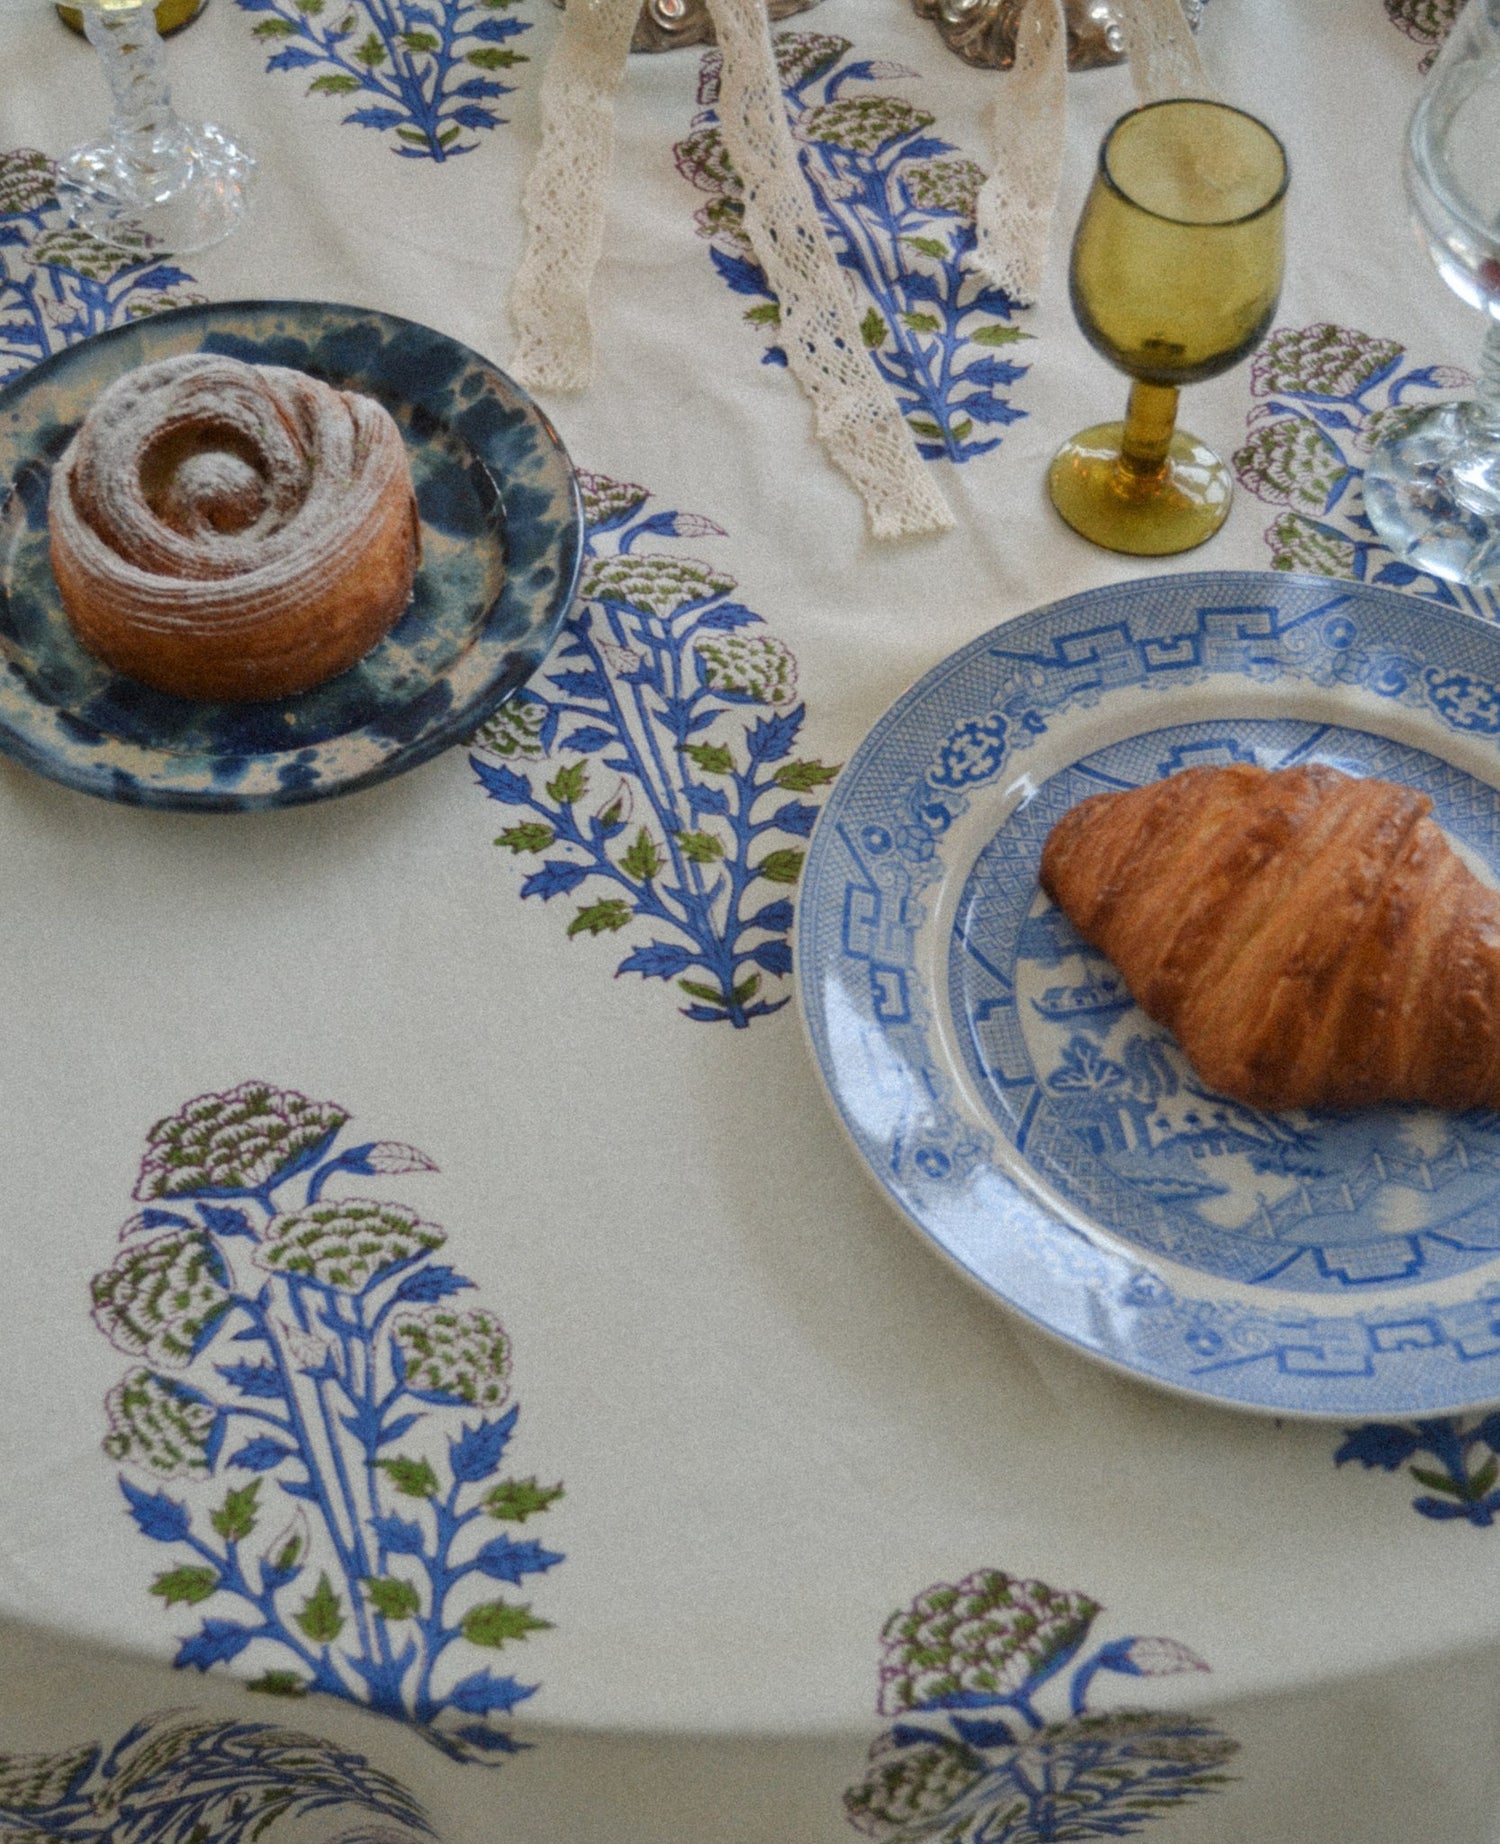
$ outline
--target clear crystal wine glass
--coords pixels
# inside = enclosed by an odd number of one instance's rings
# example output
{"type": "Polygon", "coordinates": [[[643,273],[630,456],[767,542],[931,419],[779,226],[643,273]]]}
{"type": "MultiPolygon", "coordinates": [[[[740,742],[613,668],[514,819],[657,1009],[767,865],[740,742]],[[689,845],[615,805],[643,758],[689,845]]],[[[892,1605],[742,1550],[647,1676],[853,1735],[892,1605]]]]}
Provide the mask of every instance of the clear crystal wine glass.
{"type": "Polygon", "coordinates": [[[254,160],[217,125],[184,123],[172,108],[165,68],[165,53],[150,0],[82,0],[83,25],[102,62],[110,90],[112,113],[109,137],[74,149],[59,164],[59,193],[74,223],[108,244],[138,255],[191,253],[217,242],[235,228],[246,208],[254,160]]]}
{"type": "Polygon", "coordinates": [[[1470,400],[1402,414],[1372,451],[1364,476],[1364,508],[1375,530],[1397,556],[1442,579],[1475,587],[1500,582],[1500,0],[1471,0],[1452,27],[1410,118],[1405,147],[1405,178],[1415,224],[1442,278],[1465,302],[1489,316],[1476,395],[1470,400]]]}

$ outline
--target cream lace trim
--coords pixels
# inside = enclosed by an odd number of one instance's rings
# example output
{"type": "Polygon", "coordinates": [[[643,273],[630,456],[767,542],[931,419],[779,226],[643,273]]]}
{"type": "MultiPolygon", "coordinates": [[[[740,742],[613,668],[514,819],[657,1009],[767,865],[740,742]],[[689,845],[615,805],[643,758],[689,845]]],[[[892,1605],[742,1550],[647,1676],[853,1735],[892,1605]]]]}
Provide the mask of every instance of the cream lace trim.
{"type": "MultiPolygon", "coordinates": [[[[1062,0],[1026,0],[1017,23],[1016,61],[992,105],[990,120],[992,155],[990,176],[980,190],[976,206],[976,245],[970,265],[1023,306],[1036,302],[1044,275],[1061,170],[1066,119],[1066,37],[1062,0]]],[[[1143,103],[1175,96],[1214,96],[1180,0],[1124,0],[1119,18],[1137,98],[1143,103]]]]}
{"type": "MultiPolygon", "coordinates": [[[[787,119],[764,0],[707,0],[721,52],[720,133],[743,187],[745,232],[780,304],[780,339],[792,371],[812,404],[816,431],[829,455],[859,489],[873,536],[888,539],[950,529],[954,517],[917,453],[913,436],[865,347],[850,286],[831,251],[797,158],[787,119]]],[[[519,382],[534,388],[581,389],[593,374],[587,289],[600,252],[617,92],[640,0],[571,0],[541,87],[542,139],[522,200],[528,241],[510,301],[519,340],[510,365],[519,382]]]]}
{"type": "Polygon", "coordinates": [[[518,337],[509,366],[517,381],[529,389],[581,390],[593,375],[593,344],[588,302],[590,284],[601,250],[614,135],[615,102],[639,8],[639,0],[573,0],[563,15],[560,33],[543,75],[539,91],[542,129],[540,145],[523,192],[522,211],[526,232],[525,251],[512,286],[511,313],[518,337]]]}

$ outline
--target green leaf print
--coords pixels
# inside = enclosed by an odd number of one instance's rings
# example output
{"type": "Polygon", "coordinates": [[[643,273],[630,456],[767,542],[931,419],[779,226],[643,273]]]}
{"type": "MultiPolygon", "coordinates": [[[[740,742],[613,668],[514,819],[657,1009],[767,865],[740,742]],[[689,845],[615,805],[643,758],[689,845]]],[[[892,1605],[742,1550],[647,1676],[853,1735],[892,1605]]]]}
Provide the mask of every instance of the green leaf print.
{"type": "Polygon", "coordinates": [[[546,786],[546,791],[549,798],[559,805],[569,805],[581,799],[587,788],[587,773],[584,763],[578,762],[562,768],[546,786]]]}
{"type": "Polygon", "coordinates": [[[555,1502],[565,1496],[562,1484],[540,1488],[534,1475],[525,1480],[504,1480],[488,1494],[484,1502],[489,1515],[496,1519],[524,1523],[530,1516],[544,1512],[555,1502]]]}
{"type": "Polygon", "coordinates": [[[663,866],[663,857],[647,829],[642,826],[635,840],[620,861],[621,867],[629,876],[642,882],[649,882],[657,876],[663,866]]]}
{"type": "Polygon", "coordinates": [[[602,933],[615,931],[627,926],[633,913],[629,905],[621,899],[607,898],[581,909],[569,925],[567,931],[569,938],[584,933],[596,936],[602,933]]]}
{"type": "Polygon", "coordinates": [[[528,1605],[514,1605],[499,1600],[476,1606],[465,1615],[462,1622],[462,1635],[473,1644],[497,1648],[513,1640],[524,1640],[530,1632],[550,1628],[551,1622],[534,1617],[528,1605]]]}
{"type": "Polygon", "coordinates": [[[399,1620],[415,1616],[420,1611],[420,1597],[415,1586],[405,1581],[394,1578],[367,1578],[365,1585],[370,1603],[377,1615],[386,1620],[399,1620]]]}
{"type": "Polygon", "coordinates": [[[194,1604],[207,1598],[215,1592],[221,1583],[218,1571],[212,1567],[199,1565],[185,1565],[158,1575],[149,1591],[162,1597],[167,1606],[179,1603],[194,1604]]]}
{"type": "Polygon", "coordinates": [[[228,1541],[242,1540],[252,1532],[255,1526],[256,1500],[260,1483],[256,1480],[241,1488],[230,1489],[222,1506],[211,1514],[211,1522],[214,1529],[228,1541]]]}
{"type": "Polygon", "coordinates": [[[790,885],[796,883],[800,875],[805,855],[802,851],[789,848],[784,848],[772,852],[755,867],[758,874],[774,882],[790,885]]]}
{"type": "Polygon", "coordinates": [[[300,1612],[295,1615],[296,1623],[307,1637],[317,1643],[327,1643],[337,1638],[345,1623],[340,1598],[334,1590],[326,1572],[320,1575],[318,1587],[306,1599],[300,1612]]]}
{"type": "Polygon", "coordinates": [[[514,854],[543,851],[551,845],[555,836],[554,829],[544,822],[533,821],[519,824],[505,829],[493,842],[498,846],[504,846],[514,854]]]}
{"type": "Polygon", "coordinates": [[[430,1464],[424,1459],[398,1458],[378,1462],[398,1492],[406,1496],[429,1498],[435,1496],[439,1488],[439,1482],[430,1464]]]}

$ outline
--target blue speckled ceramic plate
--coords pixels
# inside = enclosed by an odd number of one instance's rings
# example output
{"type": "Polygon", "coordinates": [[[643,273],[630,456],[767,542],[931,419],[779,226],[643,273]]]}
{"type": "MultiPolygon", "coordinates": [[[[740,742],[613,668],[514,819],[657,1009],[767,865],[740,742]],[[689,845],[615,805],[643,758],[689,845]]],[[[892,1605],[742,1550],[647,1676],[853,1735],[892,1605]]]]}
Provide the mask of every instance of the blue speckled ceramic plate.
{"type": "Polygon", "coordinates": [[[877,1180],[908,1217],[982,1288],[1080,1349],[1154,1383],[1257,1411],[1343,1418],[1430,1417],[1500,1400],[1500,1116],[1405,1108],[1352,1113],[1255,1113],[1206,1090],[1170,1036],[1136,1008],[1108,961],[1086,947],[1036,884],[1041,845],[1056,818],[1090,792],[1138,785],[1188,765],[1253,759],[1271,767],[1312,760],[1417,786],[1472,869],[1500,885],[1500,629],[1412,595],[1311,577],[1249,572],[1148,578],[1071,598],[994,629],[936,667],[879,722],[840,777],[814,831],[798,906],[798,988],[812,1047],[838,1113],[877,1180]]]}
{"type": "Polygon", "coordinates": [[[369,310],[311,302],[238,302],[185,307],[106,332],[50,358],[0,392],[0,480],[12,483],[0,519],[0,748],[30,768],[79,790],[135,804],[204,810],[248,809],[304,802],[364,786],[411,768],[469,733],[530,675],[543,658],[574,597],[583,548],[583,507],[571,465],[555,431],[524,392],[479,355],[432,329],[369,310]],[[48,560],[47,501],[51,468],[94,398],[120,374],[148,362],[194,350],[296,368],[379,399],[397,420],[407,444],[422,526],[422,560],[409,607],[391,633],[350,670],[298,697],[256,705],[183,701],[112,673],[78,645],[67,622],[48,560]]]}

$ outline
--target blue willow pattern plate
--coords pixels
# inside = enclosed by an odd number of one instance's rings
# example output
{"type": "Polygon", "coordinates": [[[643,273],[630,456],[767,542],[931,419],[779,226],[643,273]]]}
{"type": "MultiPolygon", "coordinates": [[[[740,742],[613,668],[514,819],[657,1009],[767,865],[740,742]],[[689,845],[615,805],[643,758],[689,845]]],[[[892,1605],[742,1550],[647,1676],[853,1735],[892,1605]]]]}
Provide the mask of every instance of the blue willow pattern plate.
{"type": "Polygon", "coordinates": [[[1422,598],[1309,576],[1245,571],[1148,578],[1072,597],[995,628],[938,665],[881,718],[840,777],[813,833],[798,912],[798,993],[816,1059],[840,1118],[891,1201],[980,1287],[1078,1348],[1155,1384],[1278,1415],[1428,1417],[1500,1400],[1500,1115],[1403,1108],[1347,1113],[1257,1113],[1206,1090],[1170,1036],[1137,1009],[1109,962],[1088,948],[1036,884],[1041,845],[1056,818],[1090,792],[1136,786],[1194,763],[1319,761],[1420,787],[1457,850],[1491,884],[1500,880],[1500,629],[1422,598]]]}
{"type": "Polygon", "coordinates": [[[411,768],[475,729],[540,664],[572,602],[582,558],[583,508],[573,469],[555,432],[526,394],[481,356],[432,329],[366,309],[311,302],[237,302],[184,307],[116,328],[51,356],[0,392],[0,480],[12,483],[0,517],[0,746],[28,767],[79,790],[134,804],[203,810],[265,808],[351,791],[411,768]],[[117,376],[140,365],[194,350],[292,367],[381,400],[406,439],[421,523],[422,558],[410,604],[392,631],[353,668],[300,696],[254,705],[176,699],[119,676],[80,648],[66,620],[48,558],[47,501],[51,470],[92,401],[117,376]]]}

